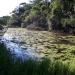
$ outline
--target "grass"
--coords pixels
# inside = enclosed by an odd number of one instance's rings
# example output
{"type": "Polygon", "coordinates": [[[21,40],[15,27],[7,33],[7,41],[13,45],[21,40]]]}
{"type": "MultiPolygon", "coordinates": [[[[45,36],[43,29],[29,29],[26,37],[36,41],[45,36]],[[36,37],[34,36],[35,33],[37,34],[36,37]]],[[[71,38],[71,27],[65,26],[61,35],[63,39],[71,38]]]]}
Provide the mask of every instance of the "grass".
{"type": "Polygon", "coordinates": [[[0,75],[75,75],[75,67],[74,69],[75,64],[73,63],[74,64],[63,63],[59,61],[52,61],[48,59],[46,59],[46,58],[41,61],[36,61],[30,60],[22,62],[18,60],[14,63],[12,59],[9,58],[11,57],[9,52],[8,52],[3,44],[0,44],[0,75]]]}

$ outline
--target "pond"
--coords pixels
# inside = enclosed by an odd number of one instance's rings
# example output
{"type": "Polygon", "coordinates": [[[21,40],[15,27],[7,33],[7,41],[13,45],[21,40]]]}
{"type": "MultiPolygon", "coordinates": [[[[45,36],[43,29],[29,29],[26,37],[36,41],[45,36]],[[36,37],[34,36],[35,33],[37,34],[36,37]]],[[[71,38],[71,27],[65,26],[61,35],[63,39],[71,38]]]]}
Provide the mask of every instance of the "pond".
{"type": "Polygon", "coordinates": [[[1,37],[1,42],[4,43],[4,44],[9,51],[10,49],[10,52],[14,59],[17,58],[21,58],[19,59],[26,60],[31,59],[36,60],[37,59],[38,60],[42,58],[36,51],[35,48],[30,47],[26,45],[27,46],[24,45],[23,47],[23,44],[22,44],[20,39],[18,37],[14,38],[12,38],[14,37],[8,34],[6,32],[2,38],[1,37]]]}

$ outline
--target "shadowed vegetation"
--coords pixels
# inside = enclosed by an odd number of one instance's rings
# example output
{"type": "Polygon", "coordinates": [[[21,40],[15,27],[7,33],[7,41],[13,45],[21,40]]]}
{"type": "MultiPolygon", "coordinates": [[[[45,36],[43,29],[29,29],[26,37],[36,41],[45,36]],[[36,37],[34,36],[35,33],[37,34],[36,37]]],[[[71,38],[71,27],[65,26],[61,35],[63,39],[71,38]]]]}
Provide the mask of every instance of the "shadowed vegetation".
{"type": "Polygon", "coordinates": [[[11,18],[10,19],[8,23],[9,26],[14,27],[14,26],[19,27],[25,27],[31,29],[35,29],[39,30],[37,29],[43,30],[41,29],[45,30],[54,31],[58,31],[66,33],[74,34],[75,32],[75,0],[70,0],[72,1],[68,0],[32,0],[29,4],[25,3],[21,3],[12,13],[13,13],[11,18]]]}
{"type": "Polygon", "coordinates": [[[3,75],[61,75],[59,74],[64,75],[74,75],[75,73],[74,69],[72,69],[70,68],[74,66],[73,65],[69,66],[69,64],[63,63],[62,63],[59,61],[51,61],[48,59],[46,59],[46,58],[41,61],[36,61],[30,60],[22,62],[23,61],[16,60],[16,62],[13,62],[12,59],[9,58],[12,56],[9,56],[10,54],[6,49],[3,44],[0,44],[0,74],[3,75]]]}

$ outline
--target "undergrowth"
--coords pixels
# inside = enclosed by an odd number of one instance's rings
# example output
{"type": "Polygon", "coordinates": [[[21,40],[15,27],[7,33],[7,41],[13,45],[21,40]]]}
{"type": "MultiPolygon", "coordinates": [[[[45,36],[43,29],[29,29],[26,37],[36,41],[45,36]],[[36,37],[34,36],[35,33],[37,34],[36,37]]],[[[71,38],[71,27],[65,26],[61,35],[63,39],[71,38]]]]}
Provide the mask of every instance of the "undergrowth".
{"type": "Polygon", "coordinates": [[[46,58],[41,61],[36,61],[30,60],[22,62],[22,61],[17,60],[15,63],[10,59],[11,55],[10,54],[3,44],[0,44],[0,75],[75,75],[75,70],[74,69],[72,70],[73,69],[70,70],[69,64],[65,64],[61,62],[57,61],[52,61],[48,59],[46,59],[46,58]]]}

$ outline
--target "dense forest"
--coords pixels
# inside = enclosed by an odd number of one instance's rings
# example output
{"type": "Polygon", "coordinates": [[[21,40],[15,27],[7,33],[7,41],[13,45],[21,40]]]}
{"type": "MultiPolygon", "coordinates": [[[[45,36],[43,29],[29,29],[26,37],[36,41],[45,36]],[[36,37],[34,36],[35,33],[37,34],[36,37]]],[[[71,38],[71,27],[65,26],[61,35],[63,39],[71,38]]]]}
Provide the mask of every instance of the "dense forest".
{"type": "Polygon", "coordinates": [[[25,27],[31,29],[38,29],[43,30],[41,29],[46,30],[53,31],[51,30],[56,31],[60,31],[62,32],[73,33],[74,35],[75,31],[75,0],[34,0],[30,1],[30,3],[22,3],[12,11],[12,15],[10,19],[10,16],[6,16],[0,17],[0,25],[8,25],[10,28],[10,26],[14,27],[12,26],[21,27],[25,27]]]}
{"type": "Polygon", "coordinates": [[[0,17],[0,29],[3,29],[3,26],[7,26],[7,24],[10,18],[10,16],[2,16],[4,17],[0,17]]]}
{"type": "Polygon", "coordinates": [[[62,32],[73,33],[74,35],[75,31],[75,0],[35,0],[31,1],[28,5],[28,3],[21,3],[18,7],[13,10],[12,15],[12,16],[8,22],[8,25],[14,27],[12,26],[20,27],[24,27],[32,29],[40,29],[52,31],[52,30],[55,31],[60,31],[62,32]]]}

